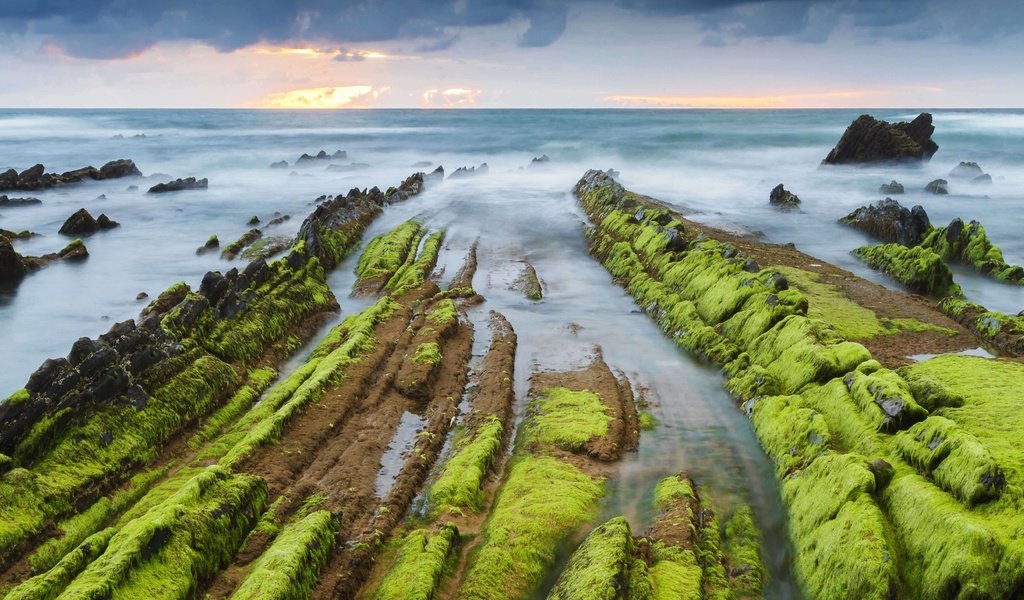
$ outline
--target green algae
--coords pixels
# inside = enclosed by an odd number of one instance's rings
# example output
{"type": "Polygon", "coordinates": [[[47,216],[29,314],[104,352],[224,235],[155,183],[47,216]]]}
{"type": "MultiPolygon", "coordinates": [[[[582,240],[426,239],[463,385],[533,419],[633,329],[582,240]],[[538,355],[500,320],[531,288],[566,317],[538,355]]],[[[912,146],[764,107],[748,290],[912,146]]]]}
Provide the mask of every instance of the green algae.
{"type": "Polygon", "coordinates": [[[1024,267],[1007,264],[1000,249],[990,242],[981,224],[974,220],[966,225],[958,218],[952,221],[949,226],[933,228],[921,243],[921,247],[928,248],[946,260],[964,263],[972,266],[981,272],[999,280],[1018,282],[1024,278],[1024,267]]]}
{"type": "Polygon", "coordinates": [[[671,476],[662,479],[656,484],[653,502],[654,507],[660,511],[666,511],[676,504],[689,500],[696,500],[696,495],[691,482],[688,477],[682,476],[671,476]]]}
{"type": "Polygon", "coordinates": [[[886,369],[878,369],[868,373],[857,371],[848,373],[844,378],[852,397],[864,416],[880,431],[890,432],[908,427],[912,424],[925,418],[929,412],[917,403],[908,385],[896,372],[886,369]]]}
{"type": "Polygon", "coordinates": [[[624,517],[616,517],[594,529],[572,555],[548,596],[548,600],[580,600],[587,599],[610,600],[624,598],[630,581],[630,568],[633,563],[633,540],[630,526],[624,517]]]}
{"type": "Polygon", "coordinates": [[[451,508],[458,510],[467,509],[473,512],[481,511],[485,499],[482,489],[484,478],[489,471],[501,447],[504,428],[500,420],[491,414],[476,431],[472,438],[456,444],[437,479],[430,488],[428,495],[430,502],[441,511],[451,508]]]}
{"type": "Polygon", "coordinates": [[[437,365],[441,363],[443,359],[438,342],[426,342],[417,346],[411,359],[413,363],[428,365],[437,365]]]}
{"type": "Polygon", "coordinates": [[[831,435],[824,418],[815,410],[805,407],[800,396],[768,396],[749,401],[745,406],[764,449],[774,462],[780,475],[785,475],[809,465],[815,458],[829,451],[831,444],[831,435]]]}
{"type": "Polygon", "coordinates": [[[201,445],[217,436],[228,424],[236,419],[253,405],[259,398],[262,393],[278,375],[276,370],[270,368],[252,369],[248,374],[248,381],[219,409],[206,420],[202,428],[189,441],[189,448],[198,449],[201,445]]]}
{"type": "Polygon", "coordinates": [[[337,521],[329,511],[315,511],[296,522],[285,526],[269,548],[254,562],[250,571],[231,598],[238,600],[258,599],[263,600],[300,600],[308,597],[333,548],[337,521]]]}
{"type": "Polygon", "coordinates": [[[415,261],[407,260],[394,274],[385,285],[385,289],[396,296],[400,296],[424,283],[436,264],[445,233],[443,230],[434,233],[427,237],[418,255],[410,254],[410,258],[415,256],[415,261]]]}
{"type": "Polygon", "coordinates": [[[406,535],[400,542],[395,560],[377,589],[370,597],[374,600],[431,600],[440,582],[455,555],[459,542],[459,532],[455,525],[445,523],[436,532],[425,529],[415,530],[406,535]]]}
{"type": "Polygon", "coordinates": [[[483,528],[483,541],[478,551],[472,557],[458,597],[469,600],[523,597],[533,591],[555,561],[558,545],[596,514],[597,502],[605,491],[602,481],[588,476],[576,467],[550,456],[519,455],[511,461],[505,482],[500,491],[492,511],[483,528]]]}
{"type": "Polygon", "coordinates": [[[435,325],[441,326],[453,323],[457,318],[457,310],[454,301],[449,298],[444,298],[435,304],[431,311],[427,315],[426,320],[435,325]]]}
{"type": "Polygon", "coordinates": [[[395,273],[407,260],[410,253],[414,255],[419,241],[423,234],[423,226],[415,221],[407,221],[391,231],[377,236],[371,240],[361,254],[355,270],[357,276],[356,287],[371,281],[378,281],[382,284],[392,277],[395,273]]]}
{"type": "Polygon", "coordinates": [[[939,255],[927,247],[917,246],[911,248],[895,243],[859,247],[852,253],[871,267],[884,272],[903,284],[912,291],[940,297],[952,296],[959,297],[962,293],[958,285],[953,282],[952,272],[939,255]]]}
{"type": "Polygon", "coordinates": [[[53,565],[44,572],[29,579],[11,590],[6,596],[1,596],[6,600],[51,600],[57,598],[66,587],[91,563],[104,553],[115,529],[109,528],[91,535],[85,539],[76,547],[65,554],[53,565]]]}
{"type": "Polygon", "coordinates": [[[891,598],[899,583],[895,554],[888,539],[885,518],[872,496],[875,491],[875,479],[864,458],[853,454],[833,454],[816,458],[810,466],[784,481],[782,486],[783,498],[790,516],[789,524],[797,551],[794,566],[799,579],[812,598],[891,598]]]}
{"type": "Polygon", "coordinates": [[[192,593],[198,583],[209,577],[229,562],[265,505],[267,494],[266,483],[260,478],[249,475],[233,475],[216,468],[207,468],[167,499],[143,515],[125,524],[111,537],[104,553],[89,564],[64,590],[60,597],[69,599],[105,597],[118,598],[156,597],[161,598],[184,597],[192,593]]]}
{"type": "Polygon", "coordinates": [[[590,441],[607,434],[609,426],[614,418],[607,414],[607,408],[596,394],[586,390],[576,391],[561,387],[547,388],[530,402],[528,421],[524,424],[522,442],[528,444],[546,444],[577,453],[582,452],[590,441]]]}
{"type": "Polygon", "coordinates": [[[703,572],[693,552],[683,548],[666,545],[657,541],[653,546],[652,556],[655,563],[649,568],[649,577],[651,582],[652,600],[700,600],[704,597],[702,583],[703,572]]]}
{"type": "Polygon", "coordinates": [[[767,576],[761,556],[762,536],[754,521],[753,513],[749,505],[740,505],[725,522],[724,530],[725,544],[723,548],[723,560],[726,564],[731,586],[735,595],[741,598],[762,598],[763,584],[767,576]]]}

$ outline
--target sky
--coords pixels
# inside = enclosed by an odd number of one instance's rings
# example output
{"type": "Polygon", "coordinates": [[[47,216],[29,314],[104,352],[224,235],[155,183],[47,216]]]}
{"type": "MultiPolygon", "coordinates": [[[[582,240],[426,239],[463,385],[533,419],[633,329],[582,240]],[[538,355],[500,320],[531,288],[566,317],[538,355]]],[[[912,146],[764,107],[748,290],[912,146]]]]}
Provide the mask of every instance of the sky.
{"type": "Polygon", "coordinates": [[[849,108],[908,107],[1018,108],[1024,106],[1024,0],[676,0],[0,0],[0,108],[184,107],[354,109],[363,108],[849,108]]]}

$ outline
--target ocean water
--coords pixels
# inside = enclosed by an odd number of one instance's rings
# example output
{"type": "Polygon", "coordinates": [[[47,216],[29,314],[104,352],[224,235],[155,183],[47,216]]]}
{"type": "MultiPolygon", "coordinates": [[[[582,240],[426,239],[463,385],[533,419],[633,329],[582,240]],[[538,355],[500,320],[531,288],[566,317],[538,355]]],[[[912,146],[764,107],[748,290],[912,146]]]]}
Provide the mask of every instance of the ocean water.
{"type": "MultiPolygon", "coordinates": [[[[772,470],[747,421],[721,387],[721,375],[668,342],[584,249],[583,216],[569,190],[588,168],[616,168],[626,186],[692,211],[697,221],[762,233],[768,242],[794,242],[800,249],[890,287],[899,286],[862,265],[848,253],[869,239],[835,221],[857,207],[881,198],[877,186],[895,178],[908,188],[900,203],[923,205],[937,226],[957,216],[981,221],[1010,264],[1024,262],[1024,111],[934,111],[938,152],[930,162],[915,166],[820,168],[820,162],[860,111],[717,111],[535,110],[290,112],[201,110],[55,111],[0,110],[0,169],[22,169],[39,162],[56,172],[131,157],[147,177],[96,182],[28,194],[41,198],[43,205],[0,209],[0,228],[36,231],[44,236],[14,243],[19,252],[35,255],[59,250],[71,240],[56,233],[64,219],[81,207],[121,222],[121,227],[84,238],[91,255],[85,263],[52,265],[27,277],[19,286],[0,290],[0,399],[20,387],[45,358],[64,355],[79,336],[95,337],[117,321],[135,317],[146,301],[135,300],[139,291],[154,295],[180,279],[196,286],[205,272],[243,265],[193,253],[213,233],[226,245],[250,228],[246,223],[254,214],[265,223],[278,212],[293,219],[266,231],[268,235],[293,235],[318,195],[345,193],[349,188],[396,185],[413,171],[489,163],[489,174],[444,182],[411,201],[391,207],[370,228],[366,239],[412,217],[449,231],[439,263],[450,278],[475,240],[480,243],[480,267],[473,285],[488,301],[470,314],[479,336],[486,336],[487,309],[502,311],[518,332],[517,391],[524,398],[532,371],[581,365],[600,348],[607,362],[646,390],[661,426],[642,438],[640,450],[620,464],[604,508],[606,514],[627,514],[639,529],[650,516],[650,489],[658,478],[686,469],[725,503],[750,502],[764,531],[773,580],[770,597],[793,597],[784,519],[772,470]],[[977,186],[950,179],[950,196],[924,194],[923,186],[963,160],[977,161],[994,178],[991,186],[977,186]],[[269,169],[269,163],[320,151],[347,150],[348,159],[334,163],[367,165],[340,173],[323,167],[269,169]],[[545,301],[535,304],[509,289],[525,258],[535,266],[545,286],[545,301]],[[209,190],[147,196],[145,188],[168,177],[209,177],[209,190]],[[781,213],[768,205],[769,190],[780,182],[803,199],[800,211],[781,213]],[[523,168],[543,153],[552,159],[541,167],[523,168]]],[[[971,300],[1013,314],[1024,308],[1024,288],[1002,284],[958,268],[956,276],[971,300]]],[[[366,299],[350,298],[352,258],[330,276],[344,316],[366,307],[366,299]]],[[[912,119],[917,110],[874,110],[872,115],[889,120],[912,119]]]]}

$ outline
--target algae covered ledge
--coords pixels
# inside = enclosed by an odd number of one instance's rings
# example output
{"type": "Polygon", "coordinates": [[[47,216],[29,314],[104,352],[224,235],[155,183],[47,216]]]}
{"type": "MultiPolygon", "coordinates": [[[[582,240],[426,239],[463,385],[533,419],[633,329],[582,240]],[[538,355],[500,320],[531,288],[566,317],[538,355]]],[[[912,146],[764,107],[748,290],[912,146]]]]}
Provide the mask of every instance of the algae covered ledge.
{"type": "MultiPolygon", "coordinates": [[[[851,274],[824,285],[820,262],[787,248],[758,243],[685,220],[666,206],[625,189],[608,173],[590,170],[573,190],[590,220],[588,239],[591,252],[674,341],[724,369],[726,386],[749,417],[762,446],[775,463],[789,517],[788,532],[795,549],[794,564],[802,591],[810,598],[920,598],[1013,597],[1024,589],[1024,574],[1020,479],[1021,399],[998,392],[1024,383],[1024,366],[1014,361],[945,355],[951,346],[969,347],[971,336],[936,308],[879,287],[880,301],[860,294],[851,274]],[[889,352],[894,334],[917,352],[943,355],[917,364],[889,352]],[[887,313],[888,307],[910,307],[907,314],[887,313]],[[988,377],[1001,382],[995,389],[982,383],[988,377]]],[[[944,265],[930,258],[937,271],[921,283],[920,290],[957,294],[944,265]]]]}

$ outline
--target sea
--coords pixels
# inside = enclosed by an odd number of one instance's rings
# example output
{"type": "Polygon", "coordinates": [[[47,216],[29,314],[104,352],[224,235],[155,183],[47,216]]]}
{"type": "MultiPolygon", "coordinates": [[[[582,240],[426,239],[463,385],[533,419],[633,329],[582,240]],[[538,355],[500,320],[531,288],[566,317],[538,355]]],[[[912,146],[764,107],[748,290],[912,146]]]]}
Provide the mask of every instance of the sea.
{"type": "MultiPolygon", "coordinates": [[[[690,212],[692,220],[758,235],[767,242],[786,243],[890,288],[900,285],[863,265],[849,252],[872,240],[837,221],[856,208],[883,198],[878,186],[895,179],[906,187],[901,204],[923,206],[936,226],[958,217],[980,221],[1010,264],[1024,264],[1024,148],[1024,111],[923,109],[933,113],[939,150],[929,162],[902,166],[822,167],[821,162],[852,120],[864,112],[888,121],[911,120],[920,109],[824,110],[388,110],[300,111],[238,110],[0,110],[0,170],[44,164],[47,172],[61,172],[122,158],[132,158],[146,177],[98,181],[11,196],[39,197],[41,205],[0,208],[0,228],[42,234],[13,244],[21,254],[38,255],[60,250],[72,239],[57,233],[65,219],[80,208],[112,218],[121,227],[84,237],[90,258],[80,263],[56,263],[26,277],[19,285],[0,288],[0,399],[21,388],[44,359],[66,355],[75,339],[100,335],[116,322],[135,317],[150,298],[179,280],[196,287],[206,272],[244,266],[244,262],[194,252],[214,233],[224,246],[246,232],[254,215],[264,224],[282,214],[291,219],[266,229],[266,235],[292,236],[320,196],[376,186],[386,190],[414,172],[487,164],[487,174],[451,179],[408,201],[391,207],[369,228],[366,240],[412,217],[448,233],[437,271],[442,280],[454,275],[471,244],[478,242],[481,260],[473,286],[488,300],[469,316],[477,329],[476,358],[486,349],[488,309],[504,313],[520,336],[515,380],[521,403],[533,372],[579,366],[598,353],[643,392],[659,425],[616,470],[602,511],[607,515],[626,514],[640,531],[651,516],[651,489],[659,478],[686,470],[724,504],[751,503],[763,532],[771,582],[768,597],[795,597],[783,511],[773,470],[745,416],[723,389],[720,372],[670,343],[585,249],[585,217],[570,192],[588,168],[616,169],[624,186],[690,212]],[[511,288],[526,259],[533,264],[544,284],[545,300],[533,303],[511,288]],[[209,189],[163,194],[144,193],[154,183],[189,176],[209,179],[209,189]],[[993,178],[990,185],[973,184],[947,175],[961,161],[975,161],[993,178]],[[769,205],[769,191],[780,182],[801,198],[800,210],[783,212],[769,205]],[[298,156],[344,150],[347,158],[295,166],[298,156]],[[923,190],[935,178],[949,179],[949,195],[937,196],[923,190]],[[268,167],[284,159],[288,168],[268,167]]],[[[1012,315],[1024,309],[1024,290],[957,267],[955,274],[969,300],[1012,315]]],[[[338,320],[365,307],[368,300],[351,297],[353,257],[333,271],[329,279],[342,308],[338,320]]],[[[307,348],[291,360],[285,370],[299,365],[307,348]]]]}

